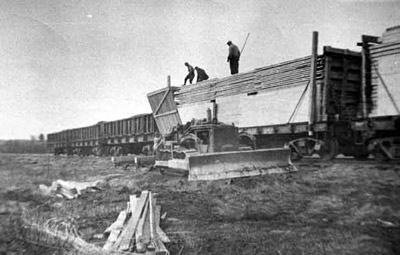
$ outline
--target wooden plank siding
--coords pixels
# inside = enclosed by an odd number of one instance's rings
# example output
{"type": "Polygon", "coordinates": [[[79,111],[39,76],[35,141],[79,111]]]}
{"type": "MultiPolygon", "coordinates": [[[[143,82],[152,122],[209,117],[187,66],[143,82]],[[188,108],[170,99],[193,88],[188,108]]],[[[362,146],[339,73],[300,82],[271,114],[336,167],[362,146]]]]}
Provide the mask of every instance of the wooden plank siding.
{"type": "Polygon", "coordinates": [[[371,117],[399,115],[400,102],[393,99],[400,98],[400,26],[388,29],[383,35],[381,44],[374,45],[370,47],[371,68],[368,70],[371,74],[372,100],[372,110],[370,114],[371,117]]]}

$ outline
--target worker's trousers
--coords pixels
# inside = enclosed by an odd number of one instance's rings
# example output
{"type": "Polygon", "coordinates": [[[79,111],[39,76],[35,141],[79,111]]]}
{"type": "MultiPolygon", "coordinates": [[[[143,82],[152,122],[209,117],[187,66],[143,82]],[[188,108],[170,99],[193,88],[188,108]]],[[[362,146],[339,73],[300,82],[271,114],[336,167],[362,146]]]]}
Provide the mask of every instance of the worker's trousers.
{"type": "Polygon", "coordinates": [[[231,59],[230,60],[230,66],[231,74],[235,74],[238,73],[239,69],[239,60],[231,59]]]}
{"type": "Polygon", "coordinates": [[[188,79],[191,85],[195,75],[194,72],[193,73],[189,73],[185,78],[184,80],[184,84],[185,86],[188,79]]]}

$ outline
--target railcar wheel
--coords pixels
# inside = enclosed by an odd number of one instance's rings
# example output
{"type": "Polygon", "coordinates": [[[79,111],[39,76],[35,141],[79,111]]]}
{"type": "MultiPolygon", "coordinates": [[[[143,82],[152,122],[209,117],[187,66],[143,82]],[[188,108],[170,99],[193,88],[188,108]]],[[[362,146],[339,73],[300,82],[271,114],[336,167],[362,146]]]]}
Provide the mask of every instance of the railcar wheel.
{"type": "Polygon", "coordinates": [[[333,159],[338,153],[339,146],[338,142],[336,138],[331,138],[326,140],[325,139],[324,143],[321,148],[318,152],[318,154],[323,161],[327,161],[333,159]]]}
{"type": "Polygon", "coordinates": [[[375,159],[380,162],[384,162],[389,160],[389,159],[385,153],[378,147],[374,149],[373,154],[374,159],[375,159]]]}
{"type": "Polygon", "coordinates": [[[295,162],[301,160],[302,158],[301,154],[300,154],[292,147],[290,147],[290,155],[291,161],[295,162]]]}
{"type": "Polygon", "coordinates": [[[311,138],[299,138],[290,142],[285,146],[289,146],[291,150],[291,160],[295,161],[299,160],[305,156],[311,156],[316,152],[317,144],[319,143],[318,140],[311,138]]]}

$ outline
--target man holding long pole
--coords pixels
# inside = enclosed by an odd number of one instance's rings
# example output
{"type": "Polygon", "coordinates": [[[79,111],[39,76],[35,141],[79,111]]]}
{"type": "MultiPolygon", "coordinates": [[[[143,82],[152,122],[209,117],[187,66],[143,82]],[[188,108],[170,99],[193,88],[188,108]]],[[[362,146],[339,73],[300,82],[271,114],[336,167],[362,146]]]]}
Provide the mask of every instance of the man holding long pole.
{"type": "Polygon", "coordinates": [[[227,44],[229,47],[229,54],[227,60],[230,64],[230,68],[231,72],[232,75],[238,73],[239,66],[240,52],[239,48],[234,44],[230,41],[228,41],[227,44]]]}
{"type": "Polygon", "coordinates": [[[242,50],[239,50],[239,49],[236,45],[231,42],[233,41],[228,41],[227,44],[229,47],[229,54],[227,60],[230,64],[230,68],[231,72],[232,75],[238,73],[239,71],[239,61],[241,54],[241,52],[243,52],[245,46],[248,38],[249,37],[249,33],[248,32],[246,39],[242,48],[242,50]]]}

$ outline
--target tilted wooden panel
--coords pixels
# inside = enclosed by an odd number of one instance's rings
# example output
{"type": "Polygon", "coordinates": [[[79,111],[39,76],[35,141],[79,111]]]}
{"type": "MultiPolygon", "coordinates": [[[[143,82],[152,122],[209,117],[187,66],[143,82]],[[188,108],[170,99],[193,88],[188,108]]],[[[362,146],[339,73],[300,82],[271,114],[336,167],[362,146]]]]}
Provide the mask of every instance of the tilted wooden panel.
{"type": "Polygon", "coordinates": [[[168,87],[161,89],[148,94],[147,96],[151,107],[153,112],[153,115],[159,131],[161,134],[165,135],[171,132],[176,125],[182,124],[180,117],[178,113],[176,104],[174,98],[174,92],[179,89],[175,87],[168,87]]]}

